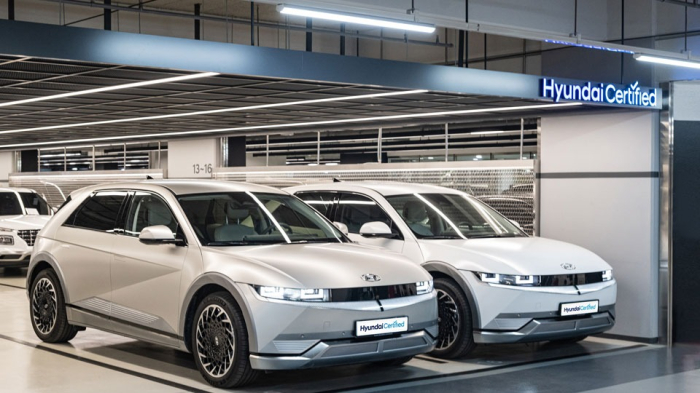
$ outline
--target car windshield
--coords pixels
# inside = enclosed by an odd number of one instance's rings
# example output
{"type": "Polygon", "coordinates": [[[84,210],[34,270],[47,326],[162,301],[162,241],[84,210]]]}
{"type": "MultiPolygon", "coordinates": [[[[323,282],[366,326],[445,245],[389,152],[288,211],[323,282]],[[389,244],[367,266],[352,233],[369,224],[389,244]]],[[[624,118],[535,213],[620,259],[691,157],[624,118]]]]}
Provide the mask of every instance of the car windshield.
{"type": "Polygon", "coordinates": [[[20,215],[24,214],[18,199],[16,193],[12,192],[0,192],[0,216],[9,215],[20,215]]]}
{"type": "Polygon", "coordinates": [[[342,242],[346,241],[342,233],[316,211],[293,196],[283,194],[240,192],[199,194],[180,196],[178,200],[202,244],[210,246],[222,246],[324,242],[342,242]]]}
{"type": "Polygon", "coordinates": [[[479,201],[469,197],[457,194],[413,194],[386,197],[388,201],[399,214],[417,237],[424,239],[457,239],[503,237],[515,237],[526,236],[517,226],[491,208],[479,201]]]}
{"type": "Polygon", "coordinates": [[[38,215],[50,215],[50,208],[47,202],[39,195],[35,193],[27,192],[20,192],[19,194],[21,198],[24,205],[25,209],[35,209],[38,215]]]}

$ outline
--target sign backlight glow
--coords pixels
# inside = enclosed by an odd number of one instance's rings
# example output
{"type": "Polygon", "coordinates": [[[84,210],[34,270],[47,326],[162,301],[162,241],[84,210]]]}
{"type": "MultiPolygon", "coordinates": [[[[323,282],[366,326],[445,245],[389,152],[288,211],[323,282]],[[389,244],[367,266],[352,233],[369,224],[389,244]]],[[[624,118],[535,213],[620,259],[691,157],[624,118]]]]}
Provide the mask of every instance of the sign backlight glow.
{"type": "Polygon", "coordinates": [[[633,106],[647,108],[656,108],[658,104],[658,96],[657,89],[653,88],[640,87],[638,82],[623,87],[613,84],[597,83],[587,82],[583,84],[577,84],[559,83],[555,79],[547,78],[540,79],[540,96],[544,98],[549,98],[556,102],[563,100],[587,102],[626,106],[633,106]]]}

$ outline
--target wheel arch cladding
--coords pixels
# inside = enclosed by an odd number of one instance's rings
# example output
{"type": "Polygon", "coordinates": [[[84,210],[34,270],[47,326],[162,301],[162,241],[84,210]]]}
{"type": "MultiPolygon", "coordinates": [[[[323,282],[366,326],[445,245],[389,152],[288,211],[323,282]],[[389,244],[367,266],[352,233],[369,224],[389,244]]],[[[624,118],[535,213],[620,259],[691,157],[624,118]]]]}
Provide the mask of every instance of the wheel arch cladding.
{"type": "Polygon", "coordinates": [[[70,295],[68,289],[65,284],[63,274],[59,266],[51,256],[44,253],[40,253],[34,258],[39,261],[30,265],[30,269],[27,274],[27,279],[26,286],[28,295],[35,277],[42,271],[48,269],[52,269],[58,277],[63,294],[65,304],[70,304],[70,295]]]}
{"type": "Polygon", "coordinates": [[[433,276],[434,279],[441,278],[447,278],[453,280],[461,289],[467,298],[472,316],[473,325],[475,329],[480,328],[480,318],[478,310],[478,304],[469,284],[460,273],[457,269],[443,262],[437,261],[430,261],[421,265],[433,276]]]}
{"type": "Polygon", "coordinates": [[[191,351],[190,333],[193,325],[194,314],[200,301],[212,293],[223,291],[231,294],[236,302],[237,306],[242,312],[248,333],[249,348],[250,352],[254,352],[258,349],[254,334],[255,330],[255,325],[244,297],[234,283],[228,278],[217,273],[212,273],[201,276],[195,280],[188,290],[183,302],[181,313],[180,332],[183,340],[188,351],[191,351]]]}

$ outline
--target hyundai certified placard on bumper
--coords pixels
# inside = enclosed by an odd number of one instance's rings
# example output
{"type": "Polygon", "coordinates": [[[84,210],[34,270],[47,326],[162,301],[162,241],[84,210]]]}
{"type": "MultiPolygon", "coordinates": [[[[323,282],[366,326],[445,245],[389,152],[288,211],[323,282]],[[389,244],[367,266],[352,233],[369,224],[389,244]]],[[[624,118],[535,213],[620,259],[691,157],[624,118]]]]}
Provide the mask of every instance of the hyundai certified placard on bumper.
{"type": "Polygon", "coordinates": [[[362,321],[356,321],[356,336],[363,336],[394,333],[399,332],[404,332],[408,330],[408,317],[399,317],[395,318],[362,321]]]}
{"type": "Polygon", "coordinates": [[[598,313],[599,304],[599,300],[594,300],[590,301],[570,303],[561,304],[560,309],[560,315],[562,316],[583,315],[581,314],[598,313]]]}

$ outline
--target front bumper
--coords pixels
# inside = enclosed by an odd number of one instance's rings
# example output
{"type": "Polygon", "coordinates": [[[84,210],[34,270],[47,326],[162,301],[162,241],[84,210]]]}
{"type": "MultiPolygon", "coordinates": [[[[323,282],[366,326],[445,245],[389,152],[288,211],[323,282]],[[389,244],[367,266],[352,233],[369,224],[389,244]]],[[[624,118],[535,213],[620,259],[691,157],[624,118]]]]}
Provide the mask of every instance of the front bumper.
{"type": "Polygon", "coordinates": [[[29,264],[32,251],[32,247],[24,245],[16,244],[13,246],[0,247],[0,268],[11,267],[27,267],[29,264]]]}
{"type": "Polygon", "coordinates": [[[600,333],[610,329],[614,326],[617,285],[615,280],[600,283],[577,286],[553,287],[518,287],[483,283],[470,272],[461,272],[473,291],[478,315],[478,324],[475,324],[474,337],[476,343],[509,343],[543,341],[570,338],[600,333]],[[598,313],[567,317],[560,317],[559,311],[561,303],[572,303],[597,299],[599,303],[598,313]]]}
{"type": "Polygon", "coordinates": [[[387,360],[401,357],[410,356],[431,352],[435,346],[435,340],[426,330],[403,334],[398,336],[368,341],[342,340],[334,341],[320,341],[310,349],[301,355],[291,356],[250,355],[250,360],[252,369],[275,370],[310,368],[387,360]]]}
{"type": "Polygon", "coordinates": [[[546,341],[578,337],[601,333],[610,329],[614,326],[615,321],[614,316],[614,306],[603,312],[578,317],[558,318],[550,318],[532,319],[523,327],[516,331],[479,331],[474,333],[475,342],[482,343],[521,343],[541,341],[546,341]]]}
{"type": "Polygon", "coordinates": [[[254,369],[269,370],[295,369],[378,361],[426,353],[433,350],[438,331],[436,293],[391,299],[376,301],[338,302],[319,303],[280,301],[260,297],[250,285],[238,284],[239,293],[243,294],[246,306],[250,313],[249,332],[251,365],[254,369]],[[359,337],[355,337],[355,321],[408,317],[408,331],[400,333],[359,337]]]}

